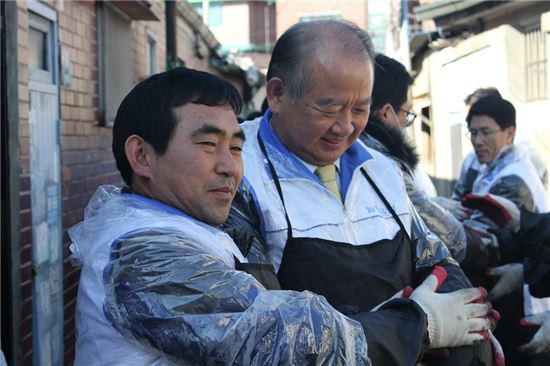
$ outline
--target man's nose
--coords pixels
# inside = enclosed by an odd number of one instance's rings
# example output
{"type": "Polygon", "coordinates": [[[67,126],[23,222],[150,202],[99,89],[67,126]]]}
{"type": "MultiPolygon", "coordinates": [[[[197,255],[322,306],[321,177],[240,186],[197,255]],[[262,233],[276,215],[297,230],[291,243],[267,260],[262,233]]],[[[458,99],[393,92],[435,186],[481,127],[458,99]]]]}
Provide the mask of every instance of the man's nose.
{"type": "Polygon", "coordinates": [[[354,132],[353,121],[353,113],[348,109],[344,109],[338,114],[337,118],[336,123],[334,123],[331,130],[334,133],[341,136],[347,136],[354,132]]]}
{"type": "Polygon", "coordinates": [[[242,168],[242,164],[240,164],[240,157],[236,157],[228,147],[227,149],[223,149],[218,153],[217,160],[215,168],[217,174],[220,174],[231,177],[237,175],[242,168]]]}
{"type": "Polygon", "coordinates": [[[483,138],[482,134],[478,133],[474,135],[471,135],[471,141],[473,145],[479,145],[483,143],[484,142],[484,138],[483,138]]]}

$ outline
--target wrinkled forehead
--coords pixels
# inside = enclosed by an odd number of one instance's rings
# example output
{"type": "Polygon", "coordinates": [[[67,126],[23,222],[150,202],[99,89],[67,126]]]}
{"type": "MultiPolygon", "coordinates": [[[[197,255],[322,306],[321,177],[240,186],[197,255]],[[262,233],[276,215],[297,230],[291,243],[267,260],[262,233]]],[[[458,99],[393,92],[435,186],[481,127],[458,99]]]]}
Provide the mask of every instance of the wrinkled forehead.
{"type": "Polygon", "coordinates": [[[234,111],[230,105],[216,106],[210,106],[202,104],[189,103],[174,109],[176,124],[176,128],[181,132],[192,135],[199,132],[204,133],[216,130],[232,135],[241,131],[234,111]],[[209,126],[208,130],[203,126],[209,126]]]}

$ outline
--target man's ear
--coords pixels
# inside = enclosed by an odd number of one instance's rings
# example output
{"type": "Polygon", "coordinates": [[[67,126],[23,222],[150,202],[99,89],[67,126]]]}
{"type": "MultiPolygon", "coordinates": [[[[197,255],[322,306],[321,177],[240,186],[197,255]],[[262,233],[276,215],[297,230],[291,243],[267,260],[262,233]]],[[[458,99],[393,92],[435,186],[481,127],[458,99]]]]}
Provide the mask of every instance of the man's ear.
{"type": "Polygon", "coordinates": [[[385,103],[382,107],[378,109],[376,113],[378,118],[381,122],[386,123],[389,121],[387,120],[393,121],[393,115],[390,109],[392,108],[390,103],[385,103]]]}
{"type": "Polygon", "coordinates": [[[515,127],[509,127],[504,130],[504,132],[506,137],[506,141],[508,144],[512,144],[514,140],[516,131],[515,127]]]}
{"type": "Polygon", "coordinates": [[[144,178],[151,178],[151,168],[152,158],[151,154],[153,150],[152,146],[146,142],[143,138],[137,135],[130,135],[125,142],[125,154],[134,174],[144,178]]]}
{"type": "Polygon", "coordinates": [[[283,82],[279,77],[273,77],[267,82],[266,87],[266,96],[269,108],[274,114],[278,113],[281,107],[282,98],[289,97],[284,95],[287,92],[283,82]]]}

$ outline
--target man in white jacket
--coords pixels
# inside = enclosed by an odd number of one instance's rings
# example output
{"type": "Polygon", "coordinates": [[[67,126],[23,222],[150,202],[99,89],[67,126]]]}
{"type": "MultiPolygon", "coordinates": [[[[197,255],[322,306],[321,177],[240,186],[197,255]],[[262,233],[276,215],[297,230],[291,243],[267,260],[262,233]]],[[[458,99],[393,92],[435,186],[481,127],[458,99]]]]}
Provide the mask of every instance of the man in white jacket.
{"type": "MultiPolygon", "coordinates": [[[[550,208],[541,179],[530,158],[530,151],[523,145],[514,143],[516,131],[516,111],[511,102],[499,97],[490,95],[481,98],[472,105],[466,118],[472,143],[477,159],[481,165],[472,186],[471,193],[481,196],[489,194],[501,196],[510,200],[519,208],[536,213],[548,212],[550,208]]],[[[494,302],[495,308],[501,312],[502,318],[494,335],[501,341],[506,355],[511,364],[540,365],[550,363],[550,353],[528,356],[516,351],[519,346],[531,339],[532,334],[519,325],[520,318],[550,310],[550,298],[539,299],[532,297],[526,285],[522,286],[523,280],[521,263],[522,259],[512,247],[506,244],[506,240],[500,240],[497,261],[498,267],[488,270],[488,274],[494,277],[496,283],[490,292],[490,297],[494,302]]],[[[496,227],[479,211],[474,211],[470,220],[465,222],[470,225],[480,225],[485,228],[489,226],[496,227]]]]}
{"type": "MultiPolygon", "coordinates": [[[[228,221],[224,226],[233,233],[247,230],[254,240],[237,240],[249,258],[274,264],[282,289],[309,290],[325,296],[329,303],[363,324],[369,344],[369,355],[375,365],[413,365],[431,348],[470,346],[481,340],[484,315],[455,316],[473,299],[455,298],[456,294],[471,286],[441,240],[427,229],[408,199],[400,171],[389,159],[357,140],[368,120],[373,82],[373,49],[368,35],[354,24],[335,21],[316,21],[296,24],[281,36],[274,47],[268,71],[266,88],[269,109],[263,117],[241,124],[248,141],[243,152],[245,174],[228,221]],[[404,287],[415,286],[436,265],[444,266],[450,276],[432,300],[445,314],[435,315],[422,300],[394,302],[378,306],[404,287]],[[449,320],[459,318],[481,321],[467,332],[460,331],[461,326],[449,320]],[[438,318],[446,324],[442,334],[432,327],[438,318]]],[[[492,363],[491,359],[476,360],[471,347],[451,350],[451,364],[492,363]]]]}

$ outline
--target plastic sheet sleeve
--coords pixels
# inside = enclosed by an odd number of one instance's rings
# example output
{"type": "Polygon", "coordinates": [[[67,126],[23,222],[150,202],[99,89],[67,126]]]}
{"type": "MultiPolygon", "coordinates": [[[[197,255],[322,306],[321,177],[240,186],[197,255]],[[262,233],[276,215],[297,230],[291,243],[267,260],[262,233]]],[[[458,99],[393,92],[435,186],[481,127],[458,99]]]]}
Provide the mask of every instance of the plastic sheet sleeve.
{"type": "Polygon", "coordinates": [[[434,265],[439,265],[444,267],[449,275],[446,280],[439,289],[438,292],[448,292],[463,288],[471,287],[471,283],[461,269],[456,261],[451,255],[447,247],[439,237],[430,231],[417,212],[411,202],[410,204],[411,208],[412,226],[412,239],[417,238],[416,253],[416,267],[417,271],[415,281],[418,284],[422,282],[425,277],[429,275],[434,265]]]}
{"type": "Polygon", "coordinates": [[[364,333],[360,325],[333,309],[324,298],[308,292],[278,291],[266,291],[252,276],[229,267],[213,255],[205,253],[200,246],[191,242],[180,233],[173,234],[151,230],[126,237],[114,244],[110,263],[104,273],[107,294],[104,309],[106,316],[123,335],[149,345],[169,355],[179,363],[195,365],[272,365],[277,364],[370,365],[364,333]]]}
{"type": "Polygon", "coordinates": [[[410,175],[405,174],[403,175],[408,196],[419,214],[429,229],[433,232],[444,242],[454,258],[460,263],[466,256],[467,238],[463,225],[451,214],[436,203],[425,193],[417,189],[410,175]]]}
{"type": "Polygon", "coordinates": [[[418,240],[416,248],[416,258],[417,268],[430,267],[435,265],[444,260],[450,260],[456,263],[452,258],[448,249],[441,239],[430,230],[423,221],[410,200],[409,201],[412,224],[412,233],[411,237],[418,240]]]}

